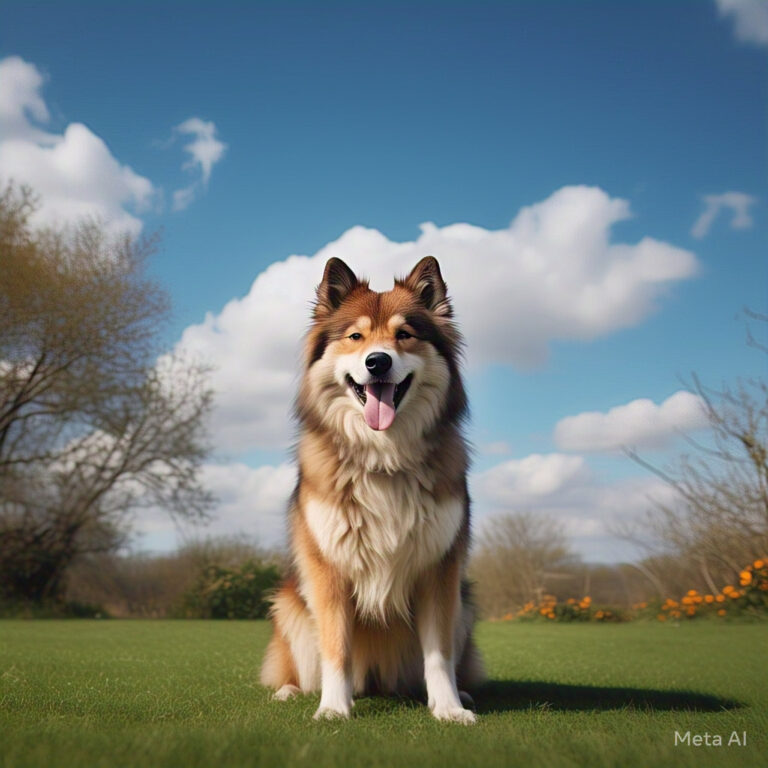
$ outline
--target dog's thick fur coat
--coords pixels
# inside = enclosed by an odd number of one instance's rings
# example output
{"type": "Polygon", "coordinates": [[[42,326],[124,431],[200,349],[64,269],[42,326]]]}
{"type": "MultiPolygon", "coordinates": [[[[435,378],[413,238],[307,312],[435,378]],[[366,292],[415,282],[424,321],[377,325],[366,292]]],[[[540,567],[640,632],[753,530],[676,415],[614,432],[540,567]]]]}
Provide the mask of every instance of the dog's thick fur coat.
{"type": "Polygon", "coordinates": [[[429,706],[438,719],[472,723],[476,716],[462,706],[458,687],[471,687],[483,678],[482,665],[471,636],[473,612],[463,580],[469,542],[468,457],[461,426],[468,405],[459,370],[461,341],[437,261],[427,256],[389,292],[375,293],[339,259],[330,259],[318,288],[313,322],[306,339],[305,369],[296,405],[300,434],[297,450],[299,477],[289,510],[293,571],[276,593],[272,608],[273,634],[262,666],[261,682],[276,689],[276,698],[285,699],[298,692],[322,690],[316,717],[349,716],[355,692],[414,693],[426,689],[429,706]]]}

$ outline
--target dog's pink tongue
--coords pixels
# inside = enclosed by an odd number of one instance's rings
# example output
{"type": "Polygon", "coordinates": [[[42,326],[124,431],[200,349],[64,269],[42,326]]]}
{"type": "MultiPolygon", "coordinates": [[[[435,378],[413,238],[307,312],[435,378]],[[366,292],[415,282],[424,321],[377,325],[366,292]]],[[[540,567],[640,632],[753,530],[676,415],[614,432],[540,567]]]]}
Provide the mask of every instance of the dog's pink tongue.
{"type": "Polygon", "coordinates": [[[364,409],[364,417],[368,426],[375,430],[385,430],[391,426],[395,417],[394,395],[395,385],[391,383],[372,383],[365,386],[366,396],[366,401],[364,409]]]}

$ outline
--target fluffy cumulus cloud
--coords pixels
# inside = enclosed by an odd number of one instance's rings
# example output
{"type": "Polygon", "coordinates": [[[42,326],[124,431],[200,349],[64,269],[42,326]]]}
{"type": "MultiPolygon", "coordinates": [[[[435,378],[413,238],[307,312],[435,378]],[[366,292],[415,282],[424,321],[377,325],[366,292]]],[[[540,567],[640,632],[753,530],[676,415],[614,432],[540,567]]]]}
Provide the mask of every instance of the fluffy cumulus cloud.
{"type": "MultiPolygon", "coordinates": [[[[577,551],[589,560],[607,562],[635,556],[634,549],[616,537],[612,529],[621,522],[642,514],[653,502],[674,503],[674,492],[660,480],[646,477],[605,482],[595,476],[583,457],[556,453],[533,455],[500,463],[470,478],[475,529],[481,529],[489,515],[530,510],[551,516],[563,524],[577,551]]],[[[212,536],[244,536],[264,546],[286,546],[286,505],[296,481],[296,468],[289,463],[255,468],[236,462],[228,464],[209,464],[202,469],[202,479],[219,500],[213,520],[205,526],[176,525],[158,510],[146,510],[135,520],[135,529],[139,535],[138,546],[147,549],[171,550],[184,539],[212,536]]]]}
{"type": "Polygon", "coordinates": [[[190,156],[182,167],[200,177],[189,186],[176,190],[173,194],[173,210],[182,210],[191,204],[200,190],[205,188],[209,181],[214,165],[220,161],[228,146],[217,138],[217,128],[213,122],[203,120],[198,117],[191,117],[174,128],[175,133],[193,137],[184,147],[184,151],[190,156]]]}
{"type": "Polygon", "coordinates": [[[535,454],[522,459],[513,459],[476,474],[471,479],[476,528],[482,528],[485,519],[491,515],[520,512],[531,512],[545,514],[562,523],[576,550],[588,560],[608,562],[634,558],[637,553],[633,546],[616,537],[614,532],[622,522],[640,516],[654,503],[674,504],[674,491],[660,480],[646,477],[606,482],[595,477],[583,457],[555,453],[543,455],[535,454]]]}
{"type": "Polygon", "coordinates": [[[749,43],[760,45],[768,45],[768,0],[715,0],[721,16],[732,18],[734,25],[734,32],[738,40],[749,43]]]}
{"type": "Polygon", "coordinates": [[[526,505],[562,492],[573,485],[583,483],[590,473],[583,457],[555,453],[553,454],[533,454],[522,459],[512,459],[497,465],[478,475],[476,481],[481,490],[484,500],[492,506],[516,507],[522,504],[526,505]]]}
{"type": "Polygon", "coordinates": [[[658,405],[648,399],[638,399],[605,412],[587,412],[564,418],[555,427],[555,443],[560,450],[596,452],[620,450],[625,447],[661,448],[682,434],[707,427],[708,422],[703,401],[699,396],[687,391],[679,391],[658,405]]]}
{"type": "Polygon", "coordinates": [[[145,510],[135,519],[134,526],[142,548],[164,550],[173,549],[180,539],[192,538],[242,535],[266,547],[285,546],[286,510],[289,498],[296,481],[296,468],[286,462],[276,466],[265,465],[255,468],[236,462],[226,464],[207,464],[201,470],[201,481],[218,499],[211,521],[203,525],[177,524],[159,510],[153,508],[145,510]]]}
{"type": "Polygon", "coordinates": [[[709,232],[712,225],[720,212],[724,210],[732,213],[730,224],[732,229],[745,229],[751,227],[753,223],[750,213],[750,208],[756,202],[756,198],[741,192],[732,191],[720,194],[703,196],[704,209],[694,224],[691,230],[692,236],[698,239],[705,237],[709,232]]]}
{"type": "Polygon", "coordinates": [[[522,209],[507,228],[491,230],[461,222],[443,227],[425,223],[415,241],[394,242],[375,229],[354,227],[310,257],[297,255],[271,265],[255,279],[248,294],[186,329],[179,345],[214,364],[218,404],[215,420],[217,445],[227,452],[286,443],[290,435],[288,416],[298,368],[298,344],[309,319],[310,302],[327,258],[340,257],[359,273],[371,278],[373,289],[384,290],[392,286],[393,275],[405,275],[420,258],[430,253],[438,257],[468,343],[468,363],[475,368],[492,362],[530,368],[546,361],[549,345],[555,339],[590,340],[637,324],[650,314],[673,283],[694,276],[698,266],[693,253],[647,236],[633,244],[611,242],[611,226],[631,215],[627,201],[611,197],[600,188],[577,186],[560,189],[543,201],[522,209]]]}
{"type": "Polygon", "coordinates": [[[50,114],[42,94],[45,79],[36,66],[17,56],[0,59],[0,171],[3,183],[11,180],[31,186],[41,198],[41,206],[33,223],[40,225],[67,223],[85,216],[96,217],[104,222],[111,231],[136,234],[142,229],[142,221],[135,215],[149,206],[156,192],[152,182],[118,161],[112,154],[103,139],[82,123],[69,123],[61,133],[47,131],[45,127],[50,121],[50,114]]]}
{"type": "Polygon", "coordinates": [[[276,466],[264,466],[253,468],[241,463],[226,464],[210,464],[205,466],[202,477],[206,486],[218,499],[216,518],[209,525],[206,532],[213,535],[241,531],[253,537],[265,546],[282,545],[284,540],[287,503],[296,481],[296,468],[287,462],[276,466]]]}

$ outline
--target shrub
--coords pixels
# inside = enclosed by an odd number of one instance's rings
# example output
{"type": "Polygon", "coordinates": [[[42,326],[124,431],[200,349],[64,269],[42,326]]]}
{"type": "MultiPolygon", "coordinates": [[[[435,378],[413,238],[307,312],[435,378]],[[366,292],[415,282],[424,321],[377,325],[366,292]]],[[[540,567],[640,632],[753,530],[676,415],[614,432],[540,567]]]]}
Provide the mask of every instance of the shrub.
{"type": "Polygon", "coordinates": [[[278,584],[280,573],[274,564],[265,564],[255,560],[249,560],[239,565],[229,568],[214,564],[206,566],[195,584],[183,597],[179,615],[188,618],[243,619],[265,618],[269,608],[269,592],[278,584]]]}
{"type": "Polygon", "coordinates": [[[739,588],[731,584],[725,585],[718,594],[701,594],[695,589],[688,590],[686,594],[678,600],[668,598],[660,607],[657,618],[660,622],[670,619],[693,619],[701,616],[726,617],[746,617],[763,618],[768,617],[768,559],[763,558],[754,561],[739,572],[739,588]]]}
{"type": "Polygon", "coordinates": [[[590,596],[585,596],[580,599],[570,598],[563,602],[558,602],[556,597],[552,595],[544,595],[540,603],[532,601],[528,602],[515,614],[504,615],[503,620],[519,619],[524,620],[545,620],[563,622],[583,622],[587,621],[608,622],[617,622],[627,620],[625,614],[617,607],[594,606],[590,596]]]}

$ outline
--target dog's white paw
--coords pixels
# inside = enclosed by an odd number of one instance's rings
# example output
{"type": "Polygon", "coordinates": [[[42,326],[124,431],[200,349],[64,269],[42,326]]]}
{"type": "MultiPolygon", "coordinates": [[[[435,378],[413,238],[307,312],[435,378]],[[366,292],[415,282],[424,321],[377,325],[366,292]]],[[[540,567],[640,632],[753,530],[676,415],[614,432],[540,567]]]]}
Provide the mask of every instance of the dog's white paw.
{"type": "Polygon", "coordinates": [[[300,688],[291,684],[284,685],[273,694],[273,700],[280,701],[287,701],[300,693],[300,688]]]}
{"type": "Polygon", "coordinates": [[[474,724],[477,719],[475,714],[471,711],[462,707],[438,707],[432,710],[432,712],[436,719],[443,721],[459,723],[465,725],[474,724]]]}
{"type": "Polygon", "coordinates": [[[314,720],[328,720],[340,718],[343,719],[348,719],[350,715],[350,709],[348,706],[344,707],[334,707],[325,705],[321,705],[315,713],[313,717],[314,720]]]}

